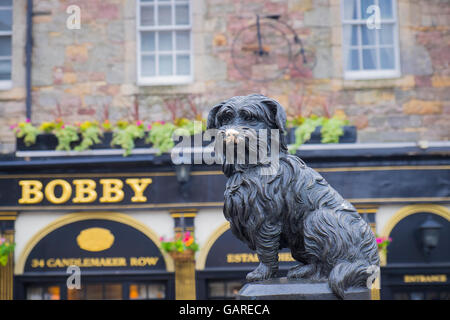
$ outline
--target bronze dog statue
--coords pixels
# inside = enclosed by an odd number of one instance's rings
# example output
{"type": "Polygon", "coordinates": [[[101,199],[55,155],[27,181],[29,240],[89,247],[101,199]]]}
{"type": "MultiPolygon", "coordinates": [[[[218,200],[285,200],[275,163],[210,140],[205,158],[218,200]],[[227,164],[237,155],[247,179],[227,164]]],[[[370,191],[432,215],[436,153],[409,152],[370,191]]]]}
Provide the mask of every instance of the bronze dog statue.
{"type": "Polygon", "coordinates": [[[249,138],[257,136],[258,144],[267,148],[270,156],[276,156],[277,167],[272,174],[261,174],[261,168],[272,166],[267,161],[254,163],[239,162],[224,155],[223,172],[228,178],[224,198],[224,216],[229,221],[233,234],[248,245],[250,249],[255,250],[260,260],[260,265],[246,276],[248,281],[264,280],[275,276],[278,270],[278,253],[281,248],[290,247],[292,257],[300,263],[288,271],[288,278],[297,279],[327,280],[331,290],[343,300],[346,288],[367,286],[368,279],[373,273],[371,266],[379,266],[379,258],[374,234],[352,205],[334,190],[319,173],[310,168],[297,156],[289,154],[284,135],[286,131],[286,114],[281,105],[273,99],[260,95],[234,97],[213,107],[208,116],[207,129],[217,129],[216,146],[220,148],[229,145],[233,148],[243,144],[247,153],[249,138]],[[277,140],[278,148],[275,153],[266,137],[260,138],[258,134],[263,129],[279,129],[277,140]]]}

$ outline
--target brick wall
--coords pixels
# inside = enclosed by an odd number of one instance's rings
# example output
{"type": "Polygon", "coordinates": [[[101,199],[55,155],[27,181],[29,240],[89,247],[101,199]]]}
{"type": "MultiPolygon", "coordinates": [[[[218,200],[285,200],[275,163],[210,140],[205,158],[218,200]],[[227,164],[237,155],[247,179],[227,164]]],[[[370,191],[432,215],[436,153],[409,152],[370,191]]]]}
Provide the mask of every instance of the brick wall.
{"type": "MultiPolygon", "coordinates": [[[[40,123],[62,115],[65,120],[71,122],[103,117],[103,107],[108,106],[111,120],[130,117],[134,104],[139,103],[139,116],[146,121],[169,119],[171,115],[164,107],[163,98],[191,93],[202,94],[205,114],[210,105],[226,97],[257,92],[276,98],[288,109],[288,114],[304,113],[321,113],[325,106],[332,112],[344,113],[358,128],[358,138],[360,142],[438,140],[448,140],[450,136],[450,70],[449,66],[450,48],[450,6],[447,0],[397,0],[400,44],[401,78],[365,81],[343,80],[341,43],[340,0],[270,0],[216,0],[192,1],[193,22],[194,82],[189,85],[145,87],[136,85],[136,48],[135,1],[131,0],[35,0],[32,84],[33,122],[40,123]],[[234,68],[231,52],[233,42],[241,29],[254,23],[254,12],[280,14],[283,20],[295,29],[308,48],[313,48],[316,64],[313,70],[290,68],[275,80],[259,82],[248,80],[234,68]],[[71,3],[81,7],[81,30],[68,30],[65,26],[68,15],[65,11],[71,3]]],[[[12,151],[14,138],[7,127],[25,117],[24,99],[25,95],[24,82],[25,72],[23,66],[25,1],[14,1],[14,89],[0,92],[0,141],[3,152],[12,151]]]]}

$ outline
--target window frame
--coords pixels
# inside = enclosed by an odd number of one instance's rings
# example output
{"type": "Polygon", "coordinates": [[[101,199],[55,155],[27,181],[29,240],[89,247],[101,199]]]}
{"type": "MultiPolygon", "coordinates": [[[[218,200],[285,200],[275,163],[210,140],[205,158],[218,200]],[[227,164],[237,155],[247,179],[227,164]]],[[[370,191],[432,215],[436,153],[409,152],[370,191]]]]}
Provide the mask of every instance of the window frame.
{"type": "MultiPolygon", "coordinates": [[[[146,3],[140,0],[136,0],[136,43],[137,53],[136,51],[137,83],[140,86],[152,86],[188,84],[193,82],[194,65],[193,60],[193,47],[192,24],[192,2],[194,1],[188,0],[183,1],[171,0],[167,1],[173,9],[177,3],[182,4],[188,4],[189,12],[189,25],[177,26],[173,24],[168,26],[161,26],[157,25],[151,26],[141,26],[141,6],[152,6],[156,7],[159,1],[155,1],[146,3]],[[190,75],[182,75],[158,76],[146,77],[141,75],[141,57],[142,53],[141,48],[141,33],[146,31],[154,32],[165,31],[189,31],[190,37],[189,42],[190,46],[188,55],[190,60],[190,75]]],[[[175,37],[172,37],[173,48],[171,51],[172,57],[176,57],[175,42],[175,37]]],[[[158,54],[155,54],[155,65],[157,71],[158,69],[158,54]]],[[[175,10],[172,10],[172,23],[175,23],[175,10]]],[[[172,64],[174,73],[176,72],[174,58],[172,64]]],[[[156,23],[157,10],[154,10],[155,20],[156,23]]],[[[155,44],[157,47],[157,40],[155,36],[155,44]]],[[[158,52],[155,47],[155,53],[158,52]]]]}
{"type": "Polygon", "coordinates": [[[11,63],[11,70],[10,79],[8,80],[0,80],[0,90],[8,90],[12,88],[12,84],[13,62],[13,6],[14,2],[12,2],[11,6],[0,6],[0,10],[10,10],[11,14],[11,30],[7,31],[3,30],[4,31],[0,30],[0,37],[9,37],[11,42],[11,55],[9,56],[0,56],[0,60],[9,60],[11,63]]]}
{"type": "MultiPolygon", "coordinates": [[[[366,19],[345,19],[344,12],[345,1],[341,0],[340,8],[341,34],[343,76],[345,80],[367,80],[386,79],[397,78],[401,76],[400,63],[399,29],[399,24],[397,10],[397,0],[392,0],[392,19],[382,18],[380,24],[390,24],[393,28],[393,42],[392,46],[394,50],[394,69],[355,70],[347,70],[347,62],[346,60],[348,48],[352,45],[344,43],[345,35],[345,26],[358,25],[366,25],[366,19]]],[[[357,47],[361,62],[362,64],[362,47],[363,49],[362,40],[361,29],[358,27],[358,43],[357,47]]],[[[378,42],[379,37],[378,32],[375,32],[375,45],[373,46],[377,51],[377,64],[379,65],[380,58],[378,53],[381,46],[378,42]]],[[[357,6],[358,12],[361,12],[361,0],[357,0],[357,6]]],[[[374,0],[374,5],[379,5],[379,0],[374,0]]]]}

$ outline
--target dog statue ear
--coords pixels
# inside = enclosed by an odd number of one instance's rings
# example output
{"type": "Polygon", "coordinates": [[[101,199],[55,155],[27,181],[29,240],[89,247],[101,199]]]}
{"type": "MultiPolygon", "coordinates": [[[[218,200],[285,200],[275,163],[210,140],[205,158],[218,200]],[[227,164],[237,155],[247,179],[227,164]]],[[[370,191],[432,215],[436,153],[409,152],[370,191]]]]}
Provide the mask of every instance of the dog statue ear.
{"type": "Polygon", "coordinates": [[[266,98],[266,99],[262,101],[270,110],[274,116],[275,122],[277,127],[283,135],[286,134],[286,123],[287,119],[286,114],[283,107],[275,100],[268,98],[266,98]]]}
{"type": "Polygon", "coordinates": [[[207,129],[217,129],[215,121],[216,119],[216,115],[217,113],[224,104],[224,102],[221,103],[216,105],[210,110],[210,111],[208,115],[207,124],[207,129]]]}

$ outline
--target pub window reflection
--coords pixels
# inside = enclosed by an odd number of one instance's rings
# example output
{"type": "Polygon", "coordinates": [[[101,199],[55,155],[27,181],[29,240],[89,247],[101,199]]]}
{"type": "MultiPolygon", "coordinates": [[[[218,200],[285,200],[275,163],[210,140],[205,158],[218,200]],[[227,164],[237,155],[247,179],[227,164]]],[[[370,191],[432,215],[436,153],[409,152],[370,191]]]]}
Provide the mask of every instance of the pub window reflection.
{"type": "Polygon", "coordinates": [[[82,300],[83,298],[84,292],[81,288],[79,289],[72,289],[68,288],[67,291],[67,299],[70,300],[82,300]]]}
{"type": "Polygon", "coordinates": [[[208,295],[210,299],[235,299],[239,291],[242,287],[242,282],[238,281],[210,281],[208,284],[208,295]]]}
{"type": "Polygon", "coordinates": [[[132,299],[165,299],[166,286],[163,284],[131,284],[129,288],[129,298],[132,299]]]}
{"type": "Polygon", "coordinates": [[[108,283],[100,284],[95,283],[83,285],[80,289],[67,289],[67,299],[70,300],[118,300],[122,299],[122,290],[123,286],[119,283],[108,283]]]}
{"type": "Polygon", "coordinates": [[[103,298],[102,295],[102,285],[100,284],[89,284],[87,285],[86,286],[86,299],[89,300],[99,300],[103,298]]]}
{"type": "Polygon", "coordinates": [[[422,292],[411,292],[410,296],[411,298],[411,300],[424,300],[424,293],[422,292]]]}
{"type": "Polygon", "coordinates": [[[61,296],[60,295],[60,287],[58,286],[33,286],[27,288],[27,299],[30,300],[60,300],[61,296]]]}

